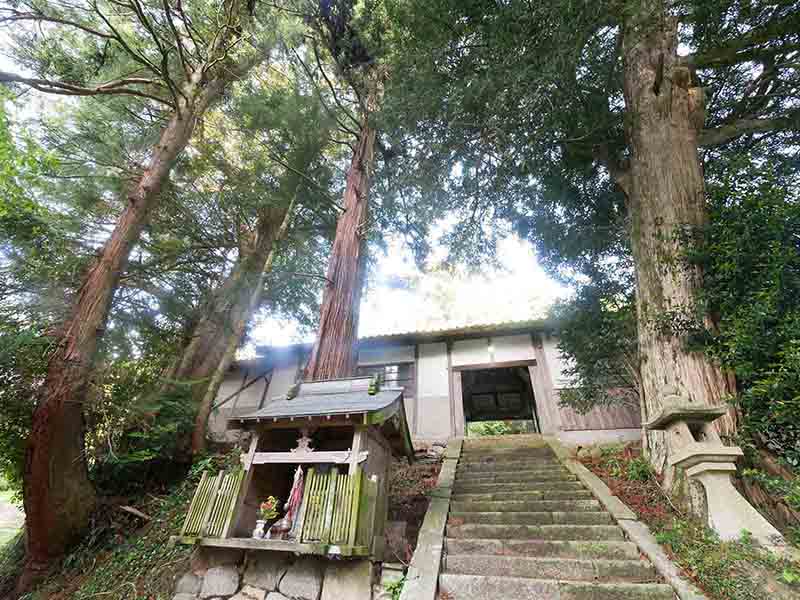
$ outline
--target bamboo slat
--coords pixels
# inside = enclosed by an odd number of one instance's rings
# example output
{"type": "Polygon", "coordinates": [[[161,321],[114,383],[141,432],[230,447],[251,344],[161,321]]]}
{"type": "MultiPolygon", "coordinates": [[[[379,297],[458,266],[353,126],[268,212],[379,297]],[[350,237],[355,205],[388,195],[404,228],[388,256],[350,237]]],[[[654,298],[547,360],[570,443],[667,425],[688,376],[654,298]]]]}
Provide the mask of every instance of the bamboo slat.
{"type": "Polygon", "coordinates": [[[209,486],[209,478],[207,472],[203,472],[202,476],[191,502],[181,531],[181,536],[191,536],[199,533],[199,521],[206,508],[206,497],[209,486]]]}

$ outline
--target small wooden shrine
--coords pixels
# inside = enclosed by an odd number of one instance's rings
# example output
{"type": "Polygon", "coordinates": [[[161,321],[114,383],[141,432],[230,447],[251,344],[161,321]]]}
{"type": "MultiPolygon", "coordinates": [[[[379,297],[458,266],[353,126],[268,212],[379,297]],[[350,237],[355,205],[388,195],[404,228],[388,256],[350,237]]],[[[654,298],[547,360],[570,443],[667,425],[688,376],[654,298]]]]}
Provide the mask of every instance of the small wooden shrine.
{"type": "Polygon", "coordinates": [[[175,540],[180,543],[236,548],[274,550],[309,554],[381,557],[388,506],[388,471],[392,455],[413,458],[413,450],[405,414],[402,388],[379,388],[378,383],[369,377],[301,383],[290,397],[275,401],[254,413],[232,417],[227,426],[232,429],[244,429],[251,434],[249,451],[241,455],[241,467],[202,479],[191,503],[181,534],[175,540]],[[271,496],[278,498],[283,509],[278,521],[268,528],[266,536],[261,539],[256,526],[262,501],[271,496]]]}

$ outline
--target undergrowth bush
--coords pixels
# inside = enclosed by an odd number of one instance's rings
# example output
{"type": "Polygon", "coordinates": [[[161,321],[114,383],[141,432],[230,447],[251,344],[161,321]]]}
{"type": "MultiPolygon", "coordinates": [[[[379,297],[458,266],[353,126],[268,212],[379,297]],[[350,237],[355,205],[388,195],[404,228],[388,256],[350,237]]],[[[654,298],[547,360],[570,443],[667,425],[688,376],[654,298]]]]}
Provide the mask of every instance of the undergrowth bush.
{"type": "MultiPolygon", "coordinates": [[[[69,588],[68,599],[75,600],[110,598],[117,600],[159,600],[171,598],[176,575],[185,572],[192,547],[180,545],[169,546],[169,537],[179,533],[191,498],[203,472],[215,473],[238,463],[238,453],[206,456],[192,464],[185,479],[169,488],[165,494],[157,495],[146,493],[130,501],[152,519],[147,522],[109,506],[99,512],[92,530],[63,559],[53,575],[34,591],[19,600],[46,600],[69,588]]],[[[6,592],[21,567],[25,552],[22,544],[9,544],[0,551],[0,598],[6,592]]]]}
{"type": "Polygon", "coordinates": [[[477,436],[492,436],[529,433],[529,427],[528,422],[522,421],[489,421],[471,422],[467,424],[467,431],[468,435],[477,436]]]}
{"type": "Polygon", "coordinates": [[[676,517],[668,526],[655,533],[657,541],[666,546],[676,561],[714,597],[729,600],[764,600],[766,591],[769,587],[768,577],[773,577],[785,584],[794,586],[800,582],[800,567],[756,547],[750,535],[745,531],[739,540],[723,542],[714,531],[698,522],[676,517]]]}
{"type": "Polygon", "coordinates": [[[767,170],[735,167],[727,171],[727,176],[709,186],[710,223],[698,258],[704,269],[704,311],[718,318],[718,332],[708,338],[705,347],[710,354],[735,373],[741,394],[739,400],[744,420],[744,433],[754,438],[795,468],[800,467],[800,237],[800,202],[796,185],[767,170]]]}

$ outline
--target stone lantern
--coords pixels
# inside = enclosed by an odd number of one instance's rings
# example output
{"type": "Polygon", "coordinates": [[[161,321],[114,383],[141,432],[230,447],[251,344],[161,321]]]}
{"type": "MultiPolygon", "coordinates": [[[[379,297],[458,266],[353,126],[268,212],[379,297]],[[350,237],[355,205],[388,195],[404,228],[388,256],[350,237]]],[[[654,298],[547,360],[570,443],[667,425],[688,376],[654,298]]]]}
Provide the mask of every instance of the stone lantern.
{"type": "Polygon", "coordinates": [[[773,550],[782,551],[787,546],[784,538],[739,492],[732,484],[730,476],[736,472],[736,460],[744,455],[741,447],[724,445],[713,425],[714,421],[728,412],[725,406],[711,407],[694,405],[686,397],[668,394],[665,398],[661,412],[644,425],[648,431],[665,431],[667,450],[667,464],[681,472],[691,481],[698,483],[704,494],[708,525],[717,532],[722,540],[734,540],[740,538],[743,531],[747,531],[762,545],[773,550]]]}

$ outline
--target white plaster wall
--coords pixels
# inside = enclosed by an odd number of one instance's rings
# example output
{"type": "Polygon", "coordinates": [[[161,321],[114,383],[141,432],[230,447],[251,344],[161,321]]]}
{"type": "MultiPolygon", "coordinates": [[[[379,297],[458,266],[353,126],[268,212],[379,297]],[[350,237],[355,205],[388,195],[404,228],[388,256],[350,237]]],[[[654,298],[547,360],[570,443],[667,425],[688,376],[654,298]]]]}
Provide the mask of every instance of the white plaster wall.
{"type": "Polygon", "coordinates": [[[300,366],[298,354],[293,352],[287,352],[274,356],[275,365],[265,401],[265,404],[282,397],[286,395],[288,391],[297,381],[300,366]]]}
{"type": "Polygon", "coordinates": [[[448,377],[447,345],[443,343],[421,344],[418,348],[418,401],[419,413],[417,419],[417,426],[416,437],[426,439],[448,439],[451,434],[451,418],[448,377]]]}
{"type": "MultiPolygon", "coordinates": [[[[234,400],[230,401],[218,409],[213,410],[209,418],[208,430],[210,435],[213,439],[224,439],[227,423],[227,418],[230,413],[234,400]]],[[[220,387],[216,397],[215,402],[219,402],[236,392],[242,386],[244,372],[240,368],[229,371],[220,387]]]]}
{"type": "Polygon", "coordinates": [[[552,385],[554,389],[559,389],[571,387],[571,382],[564,373],[564,369],[568,366],[564,358],[560,357],[560,352],[558,348],[558,337],[543,335],[542,337],[543,351],[547,361],[552,380],[552,385]]]}
{"type": "MultiPolygon", "coordinates": [[[[244,390],[239,394],[238,398],[227,403],[224,407],[231,407],[235,414],[243,414],[253,412],[258,409],[264,393],[264,389],[266,385],[266,381],[262,376],[257,381],[244,390]]],[[[250,369],[247,375],[245,383],[249,382],[254,378],[263,375],[263,370],[250,369]]],[[[228,396],[227,395],[218,396],[219,401],[228,396]]]]}
{"type": "Polygon", "coordinates": [[[385,346],[370,347],[359,350],[358,362],[359,366],[363,366],[414,362],[415,358],[414,345],[387,345],[385,346]]]}
{"type": "Polygon", "coordinates": [[[488,338],[473,339],[456,341],[452,343],[451,356],[453,366],[487,363],[490,362],[489,348],[489,343],[488,338]]]}
{"type": "Polygon", "coordinates": [[[498,362],[527,360],[531,360],[535,358],[534,351],[530,335],[526,334],[519,335],[496,337],[492,337],[491,341],[494,351],[494,361],[498,362]]]}

